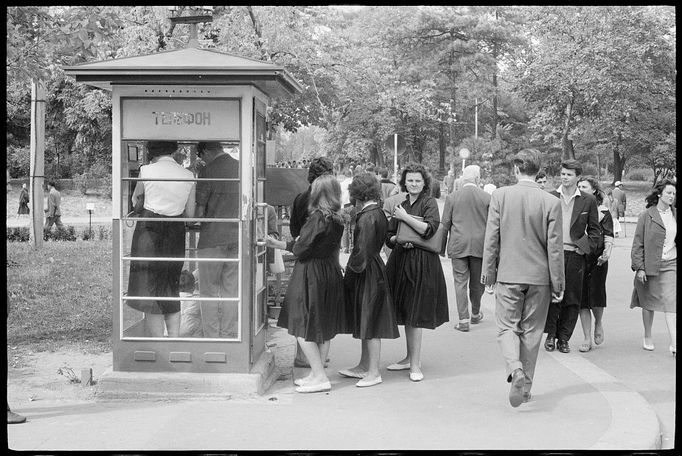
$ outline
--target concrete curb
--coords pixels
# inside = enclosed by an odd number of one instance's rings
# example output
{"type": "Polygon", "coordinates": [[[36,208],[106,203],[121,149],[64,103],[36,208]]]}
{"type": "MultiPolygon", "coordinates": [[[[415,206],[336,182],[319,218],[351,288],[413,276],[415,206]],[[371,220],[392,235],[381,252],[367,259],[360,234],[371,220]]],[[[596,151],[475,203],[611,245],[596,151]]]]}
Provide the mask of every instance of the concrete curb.
{"type": "Polygon", "coordinates": [[[552,352],[548,354],[602,394],[611,408],[611,422],[607,430],[590,449],[595,450],[612,450],[637,449],[660,450],[662,445],[662,435],[657,415],[642,395],[627,388],[624,384],[589,361],[578,355],[568,355],[552,352]]]}

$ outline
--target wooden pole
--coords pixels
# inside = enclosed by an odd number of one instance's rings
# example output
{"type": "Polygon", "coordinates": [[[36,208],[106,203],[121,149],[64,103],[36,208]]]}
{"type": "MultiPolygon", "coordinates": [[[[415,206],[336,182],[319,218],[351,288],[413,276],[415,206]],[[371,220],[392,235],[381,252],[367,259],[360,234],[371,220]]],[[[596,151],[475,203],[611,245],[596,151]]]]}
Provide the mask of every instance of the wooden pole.
{"type": "Polygon", "coordinates": [[[44,173],[45,101],[45,89],[42,80],[33,79],[31,83],[32,87],[31,94],[31,129],[30,152],[30,170],[31,220],[30,232],[33,249],[39,249],[43,245],[44,173]]]}

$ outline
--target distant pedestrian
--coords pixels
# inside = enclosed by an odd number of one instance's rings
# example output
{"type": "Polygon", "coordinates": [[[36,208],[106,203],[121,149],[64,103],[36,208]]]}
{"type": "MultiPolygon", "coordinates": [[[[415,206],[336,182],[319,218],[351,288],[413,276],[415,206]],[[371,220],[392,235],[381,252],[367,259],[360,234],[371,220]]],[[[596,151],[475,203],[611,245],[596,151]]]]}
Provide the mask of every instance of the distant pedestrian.
{"type": "Polygon", "coordinates": [[[451,167],[447,173],[443,180],[444,186],[446,190],[447,194],[446,196],[452,193],[454,189],[454,182],[455,180],[454,171],[451,167]]]}
{"type": "Polygon", "coordinates": [[[408,242],[403,245],[397,244],[396,237],[399,223],[406,223],[425,240],[435,235],[440,223],[439,209],[436,200],[430,196],[431,175],[421,164],[411,163],[403,168],[399,184],[402,190],[407,192],[407,196],[402,203],[396,206],[389,224],[386,243],[393,249],[386,265],[386,270],[396,311],[397,323],[405,326],[407,354],[401,361],[388,366],[388,370],[410,370],[409,377],[411,381],[420,381],[424,378],[421,368],[421,346],[423,329],[434,329],[449,320],[446,284],[438,254],[418,247],[408,242]],[[418,221],[414,216],[422,217],[418,221]]]}
{"type": "Polygon", "coordinates": [[[646,210],[639,215],[631,252],[631,269],[636,272],[630,308],[641,307],[644,330],[643,348],[650,351],[655,349],[651,334],[654,312],[663,312],[668,330],[670,341],[669,349],[672,355],[676,356],[676,263],[677,253],[676,244],[677,230],[676,209],[674,205],[676,194],[676,183],[668,178],[658,182],[646,198],[646,210]]]}
{"type": "Polygon", "coordinates": [[[28,189],[26,184],[24,183],[22,186],[19,197],[19,205],[17,215],[17,220],[20,215],[26,215],[30,214],[30,209],[28,205],[29,201],[30,201],[28,189]]]}
{"type": "Polygon", "coordinates": [[[56,188],[56,184],[52,179],[47,183],[49,192],[48,195],[48,206],[45,210],[46,214],[46,220],[44,228],[44,232],[49,232],[53,224],[59,229],[63,228],[63,224],[61,220],[61,212],[60,208],[61,204],[61,193],[56,188]]]}
{"type": "Polygon", "coordinates": [[[535,182],[539,185],[541,189],[545,190],[546,185],[547,181],[547,177],[544,171],[539,171],[535,178],[535,182]]]}
{"type": "Polygon", "coordinates": [[[596,251],[586,256],[586,269],[584,275],[582,297],[579,314],[585,341],[579,346],[579,352],[586,352],[592,349],[592,328],[591,319],[594,314],[594,345],[600,345],[604,340],[604,332],[602,320],[604,309],[607,305],[606,286],[606,281],[608,270],[608,263],[614,243],[613,222],[609,208],[604,205],[604,194],[596,178],[590,177],[581,177],[577,187],[583,192],[594,195],[598,205],[600,236],[596,251]]]}
{"type": "Polygon", "coordinates": [[[355,386],[362,387],[373,386],[382,382],[379,370],[381,339],[394,339],[400,337],[384,263],[380,255],[381,249],[386,237],[388,222],[380,206],[381,188],[374,175],[368,172],[354,178],[350,186],[351,198],[355,200],[358,208],[354,231],[354,245],[346,267],[344,282],[346,308],[349,313],[349,327],[354,338],[361,340],[361,357],[359,363],[354,368],[340,370],[339,374],[345,377],[360,378],[355,386]]]}
{"type": "Polygon", "coordinates": [[[447,252],[451,261],[454,280],[456,301],[459,321],[455,328],[460,331],[467,332],[470,328],[469,324],[478,324],[483,318],[483,313],[481,309],[481,300],[484,290],[484,285],[480,283],[484,238],[490,200],[490,195],[478,187],[480,180],[480,167],[476,165],[469,165],[464,169],[462,177],[464,183],[462,189],[447,196],[441,222],[447,234],[443,241],[447,240],[447,252]],[[469,312],[469,300],[471,304],[471,316],[469,312]]]}
{"type": "Polygon", "coordinates": [[[569,342],[578,319],[582,298],[583,282],[586,265],[586,256],[591,254],[596,250],[601,236],[600,231],[597,204],[595,196],[580,191],[576,185],[582,172],[582,165],[576,160],[565,160],[561,165],[561,187],[549,193],[560,199],[562,214],[562,230],[564,255],[565,289],[563,300],[550,303],[545,329],[547,336],[544,349],[551,352],[556,348],[562,353],[570,352],[569,342]]]}
{"type": "Polygon", "coordinates": [[[616,236],[619,236],[621,228],[625,221],[624,219],[627,201],[626,193],[623,189],[623,185],[621,181],[615,181],[613,190],[611,192],[611,210],[612,216],[617,222],[616,236]]]}
{"type": "Polygon", "coordinates": [[[381,200],[384,201],[393,194],[394,189],[396,188],[396,184],[388,177],[389,173],[387,168],[383,167],[379,170],[381,190],[382,195],[381,200]]]}
{"type": "Polygon", "coordinates": [[[488,286],[495,285],[496,319],[498,330],[497,339],[506,363],[507,382],[511,384],[509,400],[514,408],[530,400],[537,357],[550,300],[561,301],[564,290],[564,264],[562,244],[562,214],[560,201],[546,192],[542,191],[533,179],[540,166],[540,153],[533,149],[524,149],[515,156],[512,163],[518,184],[500,188],[494,192],[491,198],[485,235],[481,282],[488,286]]]}
{"type": "Polygon", "coordinates": [[[489,194],[490,195],[492,195],[493,191],[497,189],[496,185],[492,183],[488,183],[483,186],[483,191],[489,194]]]}
{"type": "Polygon", "coordinates": [[[341,190],[336,178],[330,174],[324,174],[313,181],[309,200],[310,213],[298,237],[288,242],[280,241],[269,235],[265,238],[267,246],[292,251],[296,257],[296,262],[292,271],[278,322],[279,327],[286,328],[291,335],[295,336],[311,367],[309,375],[295,381],[297,393],[308,393],[330,391],[331,385],[324,368],[330,345],[330,340],[340,333],[348,333],[343,283],[343,277],[338,257],[343,227],[340,199],[341,190]]]}

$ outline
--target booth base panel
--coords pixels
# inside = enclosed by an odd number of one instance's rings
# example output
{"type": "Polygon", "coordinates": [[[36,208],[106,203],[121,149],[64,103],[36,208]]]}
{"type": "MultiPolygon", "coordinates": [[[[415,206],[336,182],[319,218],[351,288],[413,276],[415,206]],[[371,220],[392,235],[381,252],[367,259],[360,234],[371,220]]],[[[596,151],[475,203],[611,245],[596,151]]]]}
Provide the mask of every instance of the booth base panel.
{"type": "Polygon", "coordinates": [[[275,381],[277,376],[273,353],[269,350],[265,350],[261,355],[249,373],[198,373],[176,372],[126,372],[110,370],[104,373],[99,380],[96,396],[96,400],[174,400],[207,398],[211,400],[220,399],[228,400],[238,397],[261,395],[265,394],[275,381]]]}

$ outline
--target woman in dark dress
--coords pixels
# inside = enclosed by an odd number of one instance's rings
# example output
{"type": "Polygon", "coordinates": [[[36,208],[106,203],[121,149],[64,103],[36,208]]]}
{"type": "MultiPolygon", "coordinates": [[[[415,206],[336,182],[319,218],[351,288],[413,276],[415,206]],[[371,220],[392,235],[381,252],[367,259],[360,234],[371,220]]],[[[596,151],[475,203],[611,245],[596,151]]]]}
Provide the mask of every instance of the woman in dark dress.
{"type": "Polygon", "coordinates": [[[396,339],[399,335],[396,319],[385,270],[385,266],[380,254],[386,236],[388,222],[382,209],[378,203],[381,198],[381,186],[373,174],[365,173],[354,178],[349,187],[350,198],[358,210],[355,223],[353,249],[347,264],[344,279],[346,306],[349,313],[349,325],[354,338],[361,339],[362,358],[356,367],[338,371],[341,376],[361,379],[355,386],[362,387],[372,386],[382,382],[379,370],[381,338],[396,339]]]}
{"type": "Polygon", "coordinates": [[[587,256],[583,285],[582,300],[580,310],[580,319],[584,336],[584,341],[579,347],[579,352],[586,352],[592,349],[591,321],[592,313],[594,317],[594,345],[600,345],[604,339],[604,333],[602,321],[603,313],[606,303],[606,278],[608,270],[608,260],[611,254],[614,241],[613,222],[610,209],[604,205],[604,194],[600,187],[599,183],[595,178],[587,176],[580,179],[577,187],[582,191],[594,195],[598,203],[599,223],[601,234],[600,242],[596,252],[587,256]]]}
{"type": "Polygon", "coordinates": [[[343,277],[339,261],[339,253],[344,224],[340,211],[340,185],[332,175],[323,175],[314,180],[311,187],[309,210],[310,214],[302,228],[298,237],[293,241],[283,242],[267,236],[267,246],[291,251],[296,255],[297,259],[293,269],[277,325],[288,329],[288,333],[295,336],[311,367],[310,375],[295,381],[297,392],[306,393],[329,391],[332,386],[324,369],[324,362],[328,353],[331,339],[338,334],[347,332],[343,288],[343,277]]]}
{"type": "Polygon", "coordinates": [[[399,223],[406,223],[425,239],[431,238],[437,231],[440,221],[439,211],[436,200],[429,195],[431,178],[427,170],[420,164],[412,163],[403,168],[399,184],[402,190],[408,192],[404,201],[396,207],[389,223],[386,245],[393,249],[386,265],[386,271],[399,325],[405,325],[407,348],[407,355],[403,360],[388,366],[388,370],[410,370],[410,381],[421,381],[423,377],[421,370],[421,350],[422,328],[434,329],[449,320],[446,284],[438,254],[416,247],[410,243],[402,245],[396,243],[396,235],[399,223]],[[421,221],[411,216],[423,217],[421,221]]]}
{"type": "Polygon", "coordinates": [[[30,200],[29,197],[29,193],[26,184],[22,184],[22,186],[19,197],[19,205],[18,209],[17,218],[21,215],[26,215],[30,214],[30,210],[28,204],[30,200]]]}

